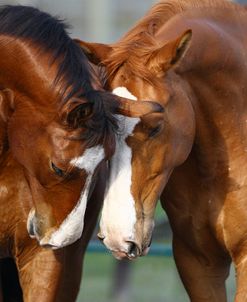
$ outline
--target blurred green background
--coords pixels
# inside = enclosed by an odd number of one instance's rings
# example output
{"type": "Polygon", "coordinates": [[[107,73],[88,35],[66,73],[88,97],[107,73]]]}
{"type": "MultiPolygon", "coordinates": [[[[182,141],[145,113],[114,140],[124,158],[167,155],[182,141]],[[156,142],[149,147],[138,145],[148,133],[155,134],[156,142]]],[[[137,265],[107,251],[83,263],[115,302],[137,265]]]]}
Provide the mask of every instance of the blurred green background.
{"type": "MultiPolygon", "coordinates": [[[[129,282],[129,286],[124,295],[119,294],[119,297],[113,297],[114,274],[116,267],[117,260],[115,262],[110,254],[104,254],[91,253],[86,255],[84,271],[84,275],[79,295],[77,302],[141,302],[139,301],[146,302],[190,302],[178,276],[174,262],[172,258],[157,256],[159,257],[147,256],[131,263],[131,274],[129,282]]],[[[228,302],[232,302],[234,299],[234,292],[235,288],[234,273],[233,268],[227,282],[228,298],[228,302]]]]}

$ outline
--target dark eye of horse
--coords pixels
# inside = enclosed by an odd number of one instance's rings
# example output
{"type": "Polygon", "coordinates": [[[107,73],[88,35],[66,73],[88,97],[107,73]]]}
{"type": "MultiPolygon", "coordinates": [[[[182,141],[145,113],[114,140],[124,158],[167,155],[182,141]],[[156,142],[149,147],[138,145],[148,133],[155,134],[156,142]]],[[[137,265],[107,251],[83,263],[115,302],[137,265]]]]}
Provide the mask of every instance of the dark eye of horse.
{"type": "Polygon", "coordinates": [[[93,105],[89,103],[85,103],[87,104],[81,104],[75,108],[75,109],[70,112],[67,118],[68,123],[74,126],[75,128],[83,124],[84,121],[88,118],[89,118],[93,111],[93,105]]]}
{"type": "Polygon", "coordinates": [[[80,116],[82,119],[85,118],[89,117],[92,112],[92,105],[90,104],[86,104],[82,106],[81,105],[80,112],[80,116]]]}
{"type": "Polygon", "coordinates": [[[51,163],[51,166],[54,171],[58,176],[63,177],[64,177],[65,173],[65,172],[56,166],[55,165],[54,163],[51,163]]]}
{"type": "Polygon", "coordinates": [[[149,137],[153,137],[161,130],[161,126],[160,125],[150,130],[149,135],[149,137]]]}

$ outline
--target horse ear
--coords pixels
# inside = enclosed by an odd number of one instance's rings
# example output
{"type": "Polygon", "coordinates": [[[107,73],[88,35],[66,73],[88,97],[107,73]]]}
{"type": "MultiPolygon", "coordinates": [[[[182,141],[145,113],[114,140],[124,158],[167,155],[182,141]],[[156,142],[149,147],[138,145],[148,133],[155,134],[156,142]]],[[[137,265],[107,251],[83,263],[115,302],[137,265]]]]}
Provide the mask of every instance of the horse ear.
{"type": "Polygon", "coordinates": [[[178,63],[178,62],[185,54],[189,47],[190,42],[192,37],[192,30],[188,29],[184,33],[174,40],[171,41],[167,43],[161,47],[153,51],[153,52],[149,60],[149,68],[155,72],[156,73],[162,73],[178,63]]]}
{"type": "Polygon", "coordinates": [[[79,44],[88,58],[91,62],[97,65],[103,61],[107,58],[112,49],[113,48],[109,45],[100,43],[91,43],[87,42],[77,39],[73,40],[78,44],[79,44]]]}
{"type": "Polygon", "coordinates": [[[7,142],[7,124],[10,117],[14,110],[14,93],[9,89],[5,89],[1,91],[0,92],[0,156],[2,155],[6,146],[7,142]]]}
{"type": "Polygon", "coordinates": [[[118,97],[117,105],[115,110],[117,114],[130,117],[142,117],[148,114],[158,112],[163,112],[164,110],[162,106],[158,103],[151,101],[135,101],[120,97],[118,97]]]}
{"type": "Polygon", "coordinates": [[[62,123],[67,125],[75,129],[81,127],[85,121],[89,119],[92,114],[93,110],[93,104],[89,102],[84,102],[81,100],[74,100],[73,102],[69,102],[69,104],[66,104],[64,108],[62,109],[62,113],[60,114],[60,118],[62,121],[62,123]]]}

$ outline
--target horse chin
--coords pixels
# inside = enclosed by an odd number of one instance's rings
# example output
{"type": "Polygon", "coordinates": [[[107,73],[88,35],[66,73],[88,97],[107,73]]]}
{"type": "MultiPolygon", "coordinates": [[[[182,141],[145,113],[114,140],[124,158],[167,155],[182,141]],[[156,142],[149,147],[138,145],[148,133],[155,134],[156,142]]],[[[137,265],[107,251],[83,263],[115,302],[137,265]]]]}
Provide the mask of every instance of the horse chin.
{"type": "Polygon", "coordinates": [[[146,247],[140,254],[133,255],[135,254],[129,254],[125,252],[121,251],[111,251],[113,256],[118,260],[122,260],[126,259],[130,260],[134,260],[140,257],[145,256],[147,255],[150,249],[150,247],[146,247]]]}
{"type": "Polygon", "coordinates": [[[131,255],[125,252],[119,251],[111,251],[113,256],[118,260],[125,260],[123,259],[128,260],[126,259],[130,260],[134,260],[138,258],[139,256],[140,255],[133,256],[135,255],[131,255]]]}

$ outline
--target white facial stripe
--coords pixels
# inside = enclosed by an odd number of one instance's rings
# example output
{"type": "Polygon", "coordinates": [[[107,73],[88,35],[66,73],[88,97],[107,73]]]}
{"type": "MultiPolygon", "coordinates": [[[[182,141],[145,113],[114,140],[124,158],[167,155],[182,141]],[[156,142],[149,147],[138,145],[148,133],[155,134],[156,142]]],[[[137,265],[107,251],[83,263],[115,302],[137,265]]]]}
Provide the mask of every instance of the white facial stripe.
{"type": "MultiPolygon", "coordinates": [[[[123,129],[122,135],[117,139],[115,152],[110,162],[110,168],[111,168],[108,186],[105,197],[104,202],[101,219],[100,226],[102,234],[107,237],[116,236],[119,238],[125,238],[126,240],[134,238],[134,228],[136,221],[136,217],[135,202],[131,192],[131,181],[132,171],[131,167],[132,153],[131,149],[127,144],[125,140],[128,136],[132,135],[136,124],[141,120],[138,118],[132,118],[119,116],[119,120],[122,124],[119,129],[123,129]]],[[[137,98],[130,93],[125,87],[119,87],[113,90],[113,93],[123,97],[127,97],[136,100],[137,98]]],[[[114,245],[107,248],[114,249],[114,245]]]]}
{"type": "Polygon", "coordinates": [[[56,246],[60,248],[65,246],[74,242],[81,237],[84,226],[84,217],[87,203],[88,195],[90,187],[93,174],[95,170],[99,163],[103,160],[105,156],[104,149],[102,146],[97,146],[86,150],[83,156],[76,158],[71,161],[71,164],[81,169],[85,169],[88,174],[84,187],[79,200],[75,207],[63,222],[58,229],[58,230],[53,233],[48,243],[49,244],[56,246]]]}
{"type": "Polygon", "coordinates": [[[84,169],[88,174],[93,173],[95,169],[99,163],[104,157],[105,156],[104,152],[104,148],[101,146],[98,146],[87,149],[84,153],[83,156],[75,158],[76,159],[71,160],[71,164],[81,169],[84,169]]]}
{"type": "Polygon", "coordinates": [[[137,98],[132,94],[131,93],[126,87],[119,87],[115,88],[112,92],[114,94],[118,96],[127,98],[133,100],[137,100],[137,98]]]}

